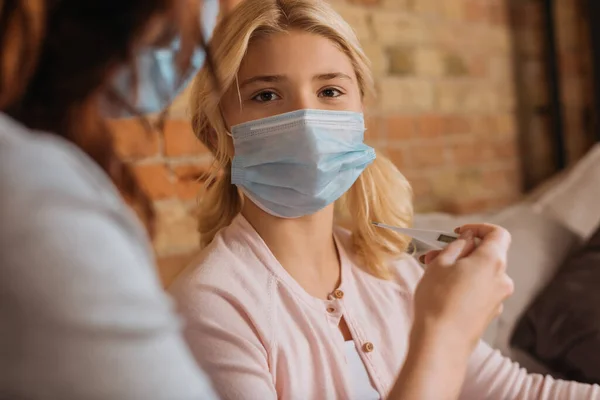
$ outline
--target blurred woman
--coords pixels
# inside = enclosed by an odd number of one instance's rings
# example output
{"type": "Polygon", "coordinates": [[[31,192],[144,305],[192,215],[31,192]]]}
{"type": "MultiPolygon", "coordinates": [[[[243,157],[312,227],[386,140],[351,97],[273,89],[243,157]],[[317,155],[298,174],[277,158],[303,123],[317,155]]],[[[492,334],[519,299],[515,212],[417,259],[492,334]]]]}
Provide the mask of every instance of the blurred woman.
{"type": "MultiPolygon", "coordinates": [[[[158,281],[150,243],[144,228],[122,199],[121,194],[141,204],[148,204],[128,169],[116,157],[103,116],[122,115],[161,111],[207,58],[202,49],[216,22],[219,6],[218,0],[9,0],[0,2],[0,399],[210,399],[214,395],[180,335],[180,323],[158,281]]],[[[147,225],[152,226],[151,208],[144,206],[147,225]]]]}

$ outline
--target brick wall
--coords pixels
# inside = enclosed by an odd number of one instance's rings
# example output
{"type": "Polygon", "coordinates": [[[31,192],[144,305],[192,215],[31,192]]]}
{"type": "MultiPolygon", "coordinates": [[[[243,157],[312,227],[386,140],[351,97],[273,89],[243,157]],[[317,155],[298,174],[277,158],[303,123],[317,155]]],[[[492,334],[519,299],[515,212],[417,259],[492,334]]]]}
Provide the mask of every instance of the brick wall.
{"type": "Polygon", "coordinates": [[[512,71],[512,50],[507,8],[504,0],[334,0],[337,9],[353,26],[372,61],[377,83],[378,98],[370,108],[367,137],[392,159],[412,182],[416,196],[416,208],[420,211],[437,210],[467,212],[500,207],[513,201],[520,193],[520,174],[516,135],[515,99],[512,71]]]}
{"type": "MultiPolygon", "coordinates": [[[[501,207],[512,202],[520,196],[521,180],[516,107],[518,98],[515,88],[513,72],[514,59],[508,8],[504,0],[333,0],[333,4],[355,29],[373,63],[378,95],[368,108],[368,140],[393,160],[414,185],[417,211],[441,210],[455,212],[473,212],[501,207]]],[[[154,242],[165,281],[169,281],[195,250],[198,240],[193,212],[196,194],[202,190],[197,180],[210,161],[210,156],[195,140],[185,119],[185,95],[173,109],[172,118],[163,132],[146,132],[133,121],[118,121],[114,123],[118,148],[123,157],[133,163],[143,187],[155,201],[158,229],[154,242]]]]}
{"type": "Polygon", "coordinates": [[[182,119],[174,119],[168,121],[162,131],[156,130],[149,131],[136,120],[125,120],[113,121],[111,125],[115,135],[115,143],[120,156],[132,164],[136,175],[143,190],[153,199],[156,216],[156,231],[153,244],[161,266],[160,271],[164,282],[169,282],[189,260],[199,242],[199,236],[196,230],[196,220],[193,214],[197,199],[201,194],[203,187],[199,180],[210,164],[211,160],[210,154],[194,137],[188,122],[182,119]]]}

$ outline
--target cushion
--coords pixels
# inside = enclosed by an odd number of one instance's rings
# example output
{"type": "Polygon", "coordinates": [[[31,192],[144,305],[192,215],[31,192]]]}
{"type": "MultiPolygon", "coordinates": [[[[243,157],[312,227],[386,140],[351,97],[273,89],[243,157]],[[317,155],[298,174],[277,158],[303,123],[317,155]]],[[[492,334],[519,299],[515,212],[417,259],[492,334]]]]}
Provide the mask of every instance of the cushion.
{"type": "Polygon", "coordinates": [[[485,215],[453,217],[442,214],[415,217],[415,227],[426,229],[452,230],[456,227],[468,222],[490,222],[504,227],[512,234],[513,240],[508,257],[508,273],[515,282],[515,293],[506,301],[503,314],[489,327],[484,336],[484,340],[507,356],[525,364],[532,365],[532,372],[546,373],[531,360],[525,360],[512,350],[509,343],[512,331],[522,313],[539,292],[550,280],[566,257],[581,242],[577,235],[553,219],[534,210],[526,204],[520,204],[493,215],[485,215]]]}
{"type": "Polygon", "coordinates": [[[598,229],[583,247],[567,259],[556,275],[526,312],[519,322],[512,338],[513,345],[526,351],[563,376],[568,379],[591,383],[600,383],[600,229],[598,229]]]}
{"type": "Polygon", "coordinates": [[[587,238],[593,233],[595,228],[600,222],[600,144],[597,144],[576,164],[565,173],[555,185],[542,193],[538,199],[533,202],[533,208],[552,217],[567,227],[577,233],[583,238],[587,238]]]}
{"type": "Polygon", "coordinates": [[[513,279],[515,286],[514,294],[505,301],[503,314],[498,318],[498,326],[495,341],[491,344],[505,355],[524,365],[528,365],[530,372],[547,373],[546,369],[535,368],[534,363],[514,352],[510,345],[510,339],[515,326],[526,308],[552,278],[565,258],[579,245],[580,239],[576,234],[551,218],[535,211],[527,206],[519,205],[497,215],[492,222],[504,227],[512,234],[512,243],[509,251],[507,263],[507,273],[513,279]]]}

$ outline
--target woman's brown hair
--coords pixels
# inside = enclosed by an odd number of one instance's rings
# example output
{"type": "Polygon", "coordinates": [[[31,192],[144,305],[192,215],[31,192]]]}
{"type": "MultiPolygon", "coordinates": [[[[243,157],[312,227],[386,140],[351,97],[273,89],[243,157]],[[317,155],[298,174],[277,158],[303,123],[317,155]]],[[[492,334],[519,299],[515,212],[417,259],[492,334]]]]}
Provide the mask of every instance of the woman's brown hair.
{"type": "Polygon", "coordinates": [[[118,69],[132,62],[134,55],[141,45],[150,41],[166,40],[177,35],[181,37],[181,49],[178,55],[179,66],[183,72],[187,70],[193,47],[204,44],[199,16],[201,0],[0,0],[0,111],[6,113],[30,128],[59,135],[79,146],[106,171],[126,198],[142,206],[143,216],[151,229],[152,209],[146,196],[139,190],[132,173],[116,156],[108,129],[104,123],[100,105],[101,101],[109,101],[111,107],[127,108],[135,114],[131,106],[111,90],[110,79],[118,69]]]}

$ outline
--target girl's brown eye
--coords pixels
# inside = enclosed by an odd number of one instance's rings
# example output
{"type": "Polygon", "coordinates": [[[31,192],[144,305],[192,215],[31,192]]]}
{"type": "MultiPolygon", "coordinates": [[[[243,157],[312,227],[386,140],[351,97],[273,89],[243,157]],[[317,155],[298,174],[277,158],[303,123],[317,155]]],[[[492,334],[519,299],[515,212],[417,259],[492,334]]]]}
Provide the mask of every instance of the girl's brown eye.
{"type": "Polygon", "coordinates": [[[268,102],[280,99],[278,95],[271,91],[264,91],[254,96],[253,100],[259,102],[268,102]]]}
{"type": "Polygon", "coordinates": [[[324,89],[319,95],[321,97],[332,97],[332,98],[341,96],[342,94],[338,89],[332,88],[326,88],[328,89],[324,89]]]}

